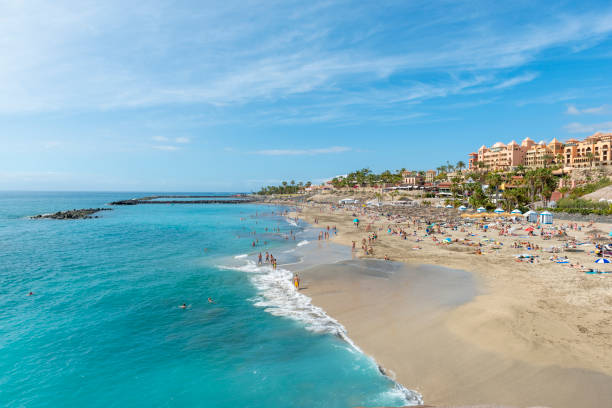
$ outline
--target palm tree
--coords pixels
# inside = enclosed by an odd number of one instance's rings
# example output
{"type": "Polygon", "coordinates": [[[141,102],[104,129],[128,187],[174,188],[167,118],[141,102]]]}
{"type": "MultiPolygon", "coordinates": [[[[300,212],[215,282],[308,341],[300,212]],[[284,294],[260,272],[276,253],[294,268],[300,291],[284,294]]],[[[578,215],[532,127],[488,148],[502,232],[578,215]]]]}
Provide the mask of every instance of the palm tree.
{"type": "Polygon", "coordinates": [[[547,165],[551,162],[554,157],[550,154],[546,154],[542,156],[543,163],[543,167],[546,168],[547,168],[547,165]]]}
{"type": "Polygon", "coordinates": [[[586,156],[589,162],[591,168],[593,166],[593,162],[595,158],[595,157],[592,152],[591,153],[590,151],[586,153],[586,156]]]}
{"type": "MultiPolygon", "coordinates": [[[[486,175],[486,181],[489,187],[489,191],[490,191],[494,190],[496,198],[498,194],[498,189],[502,182],[502,178],[500,174],[498,173],[490,173],[486,175]]],[[[490,195],[491,199],[492,199],[492,194],[490,195]]]]}
{"type": "Polygon", "coordinates": [[[461,171],[466,167],[465,162],[464,162],[460,160],[460,161],[457,162],[456,167],[459,171],[461,171]]]}

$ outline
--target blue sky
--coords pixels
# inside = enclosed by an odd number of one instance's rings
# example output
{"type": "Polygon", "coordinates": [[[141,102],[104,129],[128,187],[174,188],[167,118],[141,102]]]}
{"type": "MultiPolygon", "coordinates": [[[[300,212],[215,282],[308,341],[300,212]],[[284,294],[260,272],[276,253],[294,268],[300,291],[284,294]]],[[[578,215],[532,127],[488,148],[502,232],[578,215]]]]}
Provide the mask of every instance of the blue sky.
{"type": "Polygon", "coordinates": [[[0,190],[248,191],[286,179],[318,181],[365,166],[377,171],[402,168],[426,169],[463,159],[480,145],[529,137],[536,141],[586,136],[596,131],[612,131],[612,3],[606,2],[469,1],[232,1],[33,1],[0,0],[0,190]]]}

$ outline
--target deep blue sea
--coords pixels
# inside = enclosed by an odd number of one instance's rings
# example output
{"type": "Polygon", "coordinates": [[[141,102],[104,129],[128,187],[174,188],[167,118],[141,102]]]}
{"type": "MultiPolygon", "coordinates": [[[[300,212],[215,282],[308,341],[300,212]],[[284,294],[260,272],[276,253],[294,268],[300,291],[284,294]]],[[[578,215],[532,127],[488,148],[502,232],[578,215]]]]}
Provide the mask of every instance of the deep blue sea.
{"type": "Polygon", "coordinates": [[[309,303],[309,298],[295,292],[290,283],[291,273],[283,269],[283,262],[295,262],[297,243],[306,243],[313,232],[308,226],[288,222],[275,207],[248,204],[236,205],[153,205],[119,206],[98,214],[101,218],[84,220],[30,220],[30,215],[77,208],[100,207],[111,201],[149,195],[153,193],[48,193],[0,192],[0,407],[315,407],[398,406],[409,402],[397,384],[380,374],[374,361],[357,350],[333,329],[334,321],[309,303]],[[271,250],[281,263],[278,271],[255,265],[255,252],[271,250]],[[298,235],[296,240],[284,238],[291,230],[298,235]],[[260,240],[256,248],[251,247],[254,239],[260,240]],[[209,305],[208,296],[217,302],[209,305]]]}

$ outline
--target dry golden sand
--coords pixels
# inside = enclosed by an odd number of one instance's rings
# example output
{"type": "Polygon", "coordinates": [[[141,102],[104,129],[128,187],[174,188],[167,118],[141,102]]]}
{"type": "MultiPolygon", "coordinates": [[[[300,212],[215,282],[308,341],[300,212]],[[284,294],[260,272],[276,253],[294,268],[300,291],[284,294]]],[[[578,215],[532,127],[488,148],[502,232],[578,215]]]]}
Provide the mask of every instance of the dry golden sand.
{"type": "MultiPolygon", "coordinates": [[[[395,375],[399,382],[422,393],[428,404],[472,404],[495,403],[517,406],[584,407],[612,407],[612,274],[588,275],[575,269],[548,261],[550,254],[540,253],[541,262],[536,264],[515,262],[515,255],[527,251],[510,247],[513,241],[528,240],[544,247],[563,244],[553,241],[544,241],[539,238],[499,237],[496,231],[490,231],[488,237],[505,243],[499,251],[485,246],[482,255],[475,255],[472,248],[458,244],[438,245],[429,238],[417,243],[413,236],[405,240],[386,233],[386,226],[395,223],[384,219],[375,220],[362,216],[359,231],[352,226],[352,214],[343,210],[331,212],[328,207],[304,207],[298,216],[311,223],[317,217],[319,226],[336,225],[340,233],[332,240],[348,245],[367,236],[364,226],[371,223],[380,238],[374,245],[376,258],[387,256],[410,265],[431,264],[473,272],[480,293],[470,301],[459,306],[440,305],[428,308],[419,307],[408,295],[412,286],[410,279],[382,279],[362,274],[357,276],[346,273],[327,274],[320,271],[304,275],[305,293],[348,328],[349,335],[362,349],[395,375]]],[[[565,254],[574,262],[593,267],[593,255],[587,252],[565,254]]],[[[457,231],[439,236],[463,239],[467,233],[457,231]]],[[[471,232],[480,236],[470,238],[478,242],[483,234],[474,228],[471,232]]],[[[571,232],[573,236],[584,240],[585,232],[571,232]]],[[[607,232],[610,225],[598,225],[607,232]]]]}

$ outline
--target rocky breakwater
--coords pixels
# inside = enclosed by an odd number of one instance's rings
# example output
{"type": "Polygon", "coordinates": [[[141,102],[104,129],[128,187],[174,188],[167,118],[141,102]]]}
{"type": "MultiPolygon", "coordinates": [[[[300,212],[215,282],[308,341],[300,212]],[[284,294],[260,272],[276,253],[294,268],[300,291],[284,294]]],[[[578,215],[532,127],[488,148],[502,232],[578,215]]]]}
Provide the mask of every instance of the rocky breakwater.
{"type": "Polygon", "coordinates": [[[99,218],[99,216],[94,216],[92,215],[100,211],[109,211],[113,209],[107,208],[90,208],[88,209],[76,209],[64,211],[60,211],[55,213],[43,214],[36,215],[29,218],[34,219],[60,219],[65,220],[82,219],[86,219],[99,218]]]}
{"type": "Polygon", "coordinates": [[[256,202],[256,198],[240,195],[235,195],[233,196],[153,196],[115,201],[108,204],[111,205],[128,205],[151,204],[243,204],[256,202]],[[181,200],[181,198],[187,199],[189,200],[181,200]]]}

